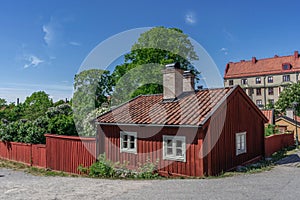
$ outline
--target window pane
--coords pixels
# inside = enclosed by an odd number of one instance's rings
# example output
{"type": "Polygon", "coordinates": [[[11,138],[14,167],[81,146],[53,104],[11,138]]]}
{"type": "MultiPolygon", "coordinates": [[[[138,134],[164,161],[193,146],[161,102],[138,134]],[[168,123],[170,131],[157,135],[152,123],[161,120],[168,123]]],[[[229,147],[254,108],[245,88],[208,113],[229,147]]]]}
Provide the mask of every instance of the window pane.
{"type": "Polygon", "coordinates": [[[176,156],[182,156],[182,149],[176,149],[176,156]]]}
{"type": "Polygon", "coordinates": [[[182,147],[182,141],[180,140],[176,140],[176,147],[182,147]]]}
{"type": "Polygon", "coordinates": [[[130,142],[134,142],[135,137],[134,136],[130,136],[130,142]]]}
{"type": "Polygon", "coordinates": [[[131,140],[130,145],[130,149],[134,149],[135,148],[135,144],[133,140],[133,143],[131,140]]]}
{"type": "Polygon", "coordinates": [[[123,144],[123,148],[128,148],[128,144],[126,139],[126,142],[124,139],[123,144]]]}
{"type": "Polygon", "coordinates": [[[167,140],[167,147],[172,147],[172,140],[167,140]]]}
{"type": "Polygon", "coordinates": [[[128,135],[123,135],[123,140],[126,141],[128,140],[128,135]]]}
{"type": "Polygon", "coordinates": [[[168,147],[167,150],[167,155],[173,155],[173,149],[168,147]]]}

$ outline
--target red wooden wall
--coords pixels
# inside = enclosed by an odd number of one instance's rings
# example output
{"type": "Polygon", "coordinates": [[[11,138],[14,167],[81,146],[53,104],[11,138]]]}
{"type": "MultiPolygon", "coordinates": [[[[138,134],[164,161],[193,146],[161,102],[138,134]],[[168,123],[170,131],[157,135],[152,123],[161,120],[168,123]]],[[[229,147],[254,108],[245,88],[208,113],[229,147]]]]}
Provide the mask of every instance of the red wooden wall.
{"type": "Polygon", "coordinates": [[[294,137],[293,133],[289,134],[278,134],[266,137],[265,140],[265,156],[271,156],[273,153],[278,151],[282,149],[283,148],[294,145],[295,141],[294,142],[294,137]]]}
{"type": "Polygon", "coordinates": [[[56,135],[50,134],[46,134],[46,156],[47,154],[46,161],[46,167],[55,170],[68,172],[73,173],[80,173],[77,166],[82,165],[86,167],[89,166],[95,162],[96,141],[95,138],[91,138],[77,137],[56,135]]]}
{"type": "Polygon", "coordinates": [[[204,160],[205,170],[208,175],[215,175],[227,170],[231,169],[248,161],[249,161],[261,158],[264,154],[264,123],[263,119],[257,111],[255,105],[251,105],[252,103],[248,97],[244,97],[241,90],[235,90],[235,92],[228,97],[227,102],[220,107],[211,118],[209,126],[207,128],[207,136],[211,138],[216,137],[219,130],[222,125],[222,121],[225,118],[224,126],[220,135],[219,139],[214,147],[204,160]],[[246,137],[247,152],[236,156],[235,134],[240,132],[247,132],[246,137]]]}
{"type": "Polygon", "coordinates": [[[171,128],[165,127],[161,129],[158,127],[137,127],[133,126],[121,127],[123,131],[137,132],[137,154],[122,152],[120,152],[120,127],[116,126],[105,125],[98,128],[98,147],[99,151],[98,154],[105,153],[107,158],[115,162],[119,162],[121,163],[128,162],[128,167],[133,168],[138,168],[141,164],[145,163],[148,157],[154,164],[158,159],[158,168],[160,173],[166,175],[176,175],[199,176],[203,176],[203,163],[200,157],[200,147],[201,149],[203,134],[196,128],[171,128]],[[163,151],[162,144],[163,135],[169,135],[186,136],[187,147],[186,156],[186,162],[163,160],[163,151]],[[103,132],[105,134],[104,138],[103,132]]]}

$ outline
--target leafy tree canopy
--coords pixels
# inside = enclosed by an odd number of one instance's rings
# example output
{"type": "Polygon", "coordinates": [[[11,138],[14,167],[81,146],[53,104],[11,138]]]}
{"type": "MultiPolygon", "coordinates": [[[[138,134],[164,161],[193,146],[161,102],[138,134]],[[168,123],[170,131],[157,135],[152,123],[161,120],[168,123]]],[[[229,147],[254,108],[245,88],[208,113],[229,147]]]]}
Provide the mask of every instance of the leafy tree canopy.
{"type": "Polygon", "coordinates": [[[6,100],[1,98],[0,99],[0,110],[1,108],[2,107],[7,105],[7,104],[6,100]]]}
{"type": "Polygon", "coordinates": [[[161,71],[166,64],[177,62],[181,63],[181,68],[185,70],[189,68],[196,76],[199,72],[192,66],[192,62],[199,59],[190,40],[186,34],[184,34],[182,30],[175,28],[155,27],[140,35],[139,40],[131,47],[131,52],[125,55],[125,63],[117,66],[112,74],[115,86],[116,85],[113,98],[113,103],[117,104],[121,103],[141,94],[149,94],[162,93],[163,89],[162,84],[162,73],[161,71]],[[154,77],[154,80],[149,81],[148,77],[154,77]],[[132,90],[124,90],[124,88],[131,88],[132,90]],[[137,70],[132,70],[138,67],[140,68],[137,70]],[[142,65],[147,65],[147,67],[143,67],[142,65]],[[115,94],[120,92],[123,94],[115,94]],[[119,80],[125,78],[125,80],[119,80]]]}
{"type": "Polygon", "coordinates": [[[300,82],[292,84],[281,92],[278,100],[275,104],[275,109],[279,112],[285,112],[287,108],[293,108],[293,102],[297,102],[299,104],[296,109],[296,113],[299,117],[300,115],[300,82]]]}
{"type": "Polygon", "coordinates": [[[29,97],[27,97],[24,103],[24,114],[26,119],[32,120],[36,119],[40,116],[44,115],[47,110],[53,105],[52,100],[48,97],[50,96],[43,91],[38,91],[40,92],[35,92],[29,97]]]}
{"type": "Polygon", "coordinates": [[[98,69],[92,69],[86,70],[81,72],[75,76],[74,81],[74,90],[75,90],[72,101],[72,105],[74,112],[74,118],[76,123],[77,129],[82,136],[84,133],[84,121],[89,113],[93,111],[95,108],[99,108],[103,103],[108,102],[107,96],[109,95],[112,89],[112,79],[109,71],[102,70],[98,69]]]}

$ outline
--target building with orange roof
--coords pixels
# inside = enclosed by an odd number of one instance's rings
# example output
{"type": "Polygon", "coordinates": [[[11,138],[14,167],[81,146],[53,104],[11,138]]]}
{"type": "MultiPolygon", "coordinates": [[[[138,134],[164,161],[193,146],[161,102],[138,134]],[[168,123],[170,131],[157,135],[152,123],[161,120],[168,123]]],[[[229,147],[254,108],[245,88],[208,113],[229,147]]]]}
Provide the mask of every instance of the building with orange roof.
{"type": "Polygon", "coordinates": [[[266,106],[269,103],[274,104],[278,100],[280,93],[290,84],[299,82],[300,64],[299,53],[295,50],[294,55],[284,56],[280,56],[276,55],[272,58],[258,59],[256,57],[252,57],[252,60],[248,61],[242,60],[239,62],[229,62],[226,66],[224,77],[224,83],[225,87],[230,86],[236,85],[240,85],[257,106],[262,107],[266,106]]]}

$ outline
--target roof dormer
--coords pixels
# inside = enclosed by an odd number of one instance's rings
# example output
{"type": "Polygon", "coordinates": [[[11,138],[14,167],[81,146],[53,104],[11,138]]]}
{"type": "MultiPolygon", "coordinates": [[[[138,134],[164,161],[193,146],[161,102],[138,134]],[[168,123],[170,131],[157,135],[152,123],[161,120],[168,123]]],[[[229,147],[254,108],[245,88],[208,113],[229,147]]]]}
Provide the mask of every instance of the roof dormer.
{"type": "Polygon", "coordinates": [[[282,70],[290,70],[292,67],[290,63],[283,63],[282,66],[282,70]]]}

